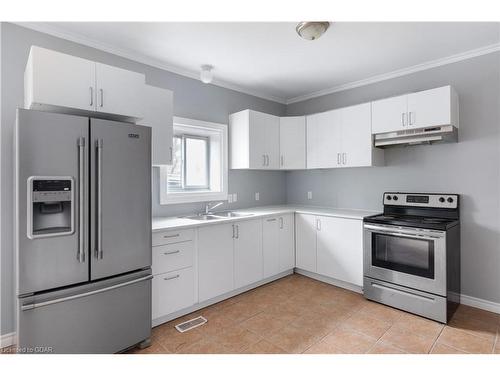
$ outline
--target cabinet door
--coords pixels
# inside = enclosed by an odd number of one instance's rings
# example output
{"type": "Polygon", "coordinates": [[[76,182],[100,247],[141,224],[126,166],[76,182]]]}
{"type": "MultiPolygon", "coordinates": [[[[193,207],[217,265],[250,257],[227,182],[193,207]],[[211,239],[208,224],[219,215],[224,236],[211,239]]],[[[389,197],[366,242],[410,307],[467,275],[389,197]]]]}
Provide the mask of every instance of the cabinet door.
{"type": "Polygon", "coordinates": [[[375,101],[371,103],[372,109],[372,134],[403,130],[406,129],[408,124],[407,111],[407,95],[403,95],[401,96],[375,101]]]}
{"type": "Polygon", "coordinates": [[[263,113],[250,110],[249,115],[249,168],[256,169],[278,169],[279,167],[278,159],[279,155],[279,117],[263,113]],[[270,146],[275,143],[274,147],[270,146]]]}
{"type": "Polygon", "coordinates": [[[280,141],[280,169],[306,169],[306,125],[305,116],[298,116],[296,117],[280,117],[280,129],[279,133],[280,141]]]}
{"type": "Polygon", "coordinates": [[[276,217],[268,218],[263,219],[263,274],[264,278],[270,277],[277,274],[281,271],[280,264],[280,225],[281,221],[276,217]]]}
{"type": "Polygon", "coordinates": [[[296,267],[307,271],[316,272],[317,266],[316,241],[317,243],[316,233],[317,231],[316,226],[317,224],[315,215],[296,214],[296,267]]]}
{"type": "Polygon", "coordinates": [[[259,281],[263,278],[263,265],[262,242],[262,220],[252,220],[235,223],[234,256],[234,272],[235,288],[239,288],[259,281]]]}
{"type": "Polygon", "coordinates": [[[342,109],[342,166],[347,167],[370,166],[372,162],[372,149],[371,116],[371,107],[369,103],[353,106],[342,109]]]}
{"type": "Polygon", "coordinates": [[[138,124],[152,127],[152,165],[169,165],[172,163],[173,121],[173,92],[169,90],[147,85],[144,85],[140,100],[143,107],[143,118],[138,124]]]}
{"type": "Polygon", "coordinates": [[[295,268],[295,255],[294,232],[294,214],[288,214],[279,217],[278,221],[279,227],[279,272],[286,271],[295,268]]]}
{"type": "Polygon", "coordinates": [[[95,107],[95,63],[91,61],[65,54],[34,46],[31,49],[25,75],[25,104],[27,108],[36,109],[44,105],[93,111],[95,107]]]}
{"type": "Polygon", "coordinates": [[[234,275],[233,252],[233,224],[224,224],[222,225],[213,225],[198,228],[198,260],[199,284],[198,288],[199,292],[199,301],[202,302],[226,293],[234,289],[234,283],[233,279],[234,275]]]}
{"type": "Polygon", "coordinates": [[[363,284],[363,249],[362,242],[363,232],[361,220],[327,217],[320,217],[320,229],[318,230],[317,247],[317,272],[323,275],[359,286],[363,284]]]}
{"type": "Polygon", "coordinates": [[[408,123],[410,128],[420,128],[424,127],[446,125],[451,124],[451,89],[449,85],[444,87],[438,88],[410,94],[408,96],[408,123]]]}
{"type": "Polygon", "coordinates": [[[97,88],[96,97],[96,110],[101,112],[120,115],[133,118],[144,118],[141,96],[145,83],[144,75],[130,71],[99,63],[95,63],[96,69],[96,83],[97,88]]]}
{"type": "Polygon", "coordinates": [[[340,167],[341,143],[341,110],[335,110],[307,116],[307,165],[307,169],[320,168],[340,167]]]}
{"type": "Polygon", "coordinates": [[[152,282],[152,319],[158,318],[191,306],[195,303],[195,289],[193,268],[191,267],[176,271],[155,275],[152,282]]]}

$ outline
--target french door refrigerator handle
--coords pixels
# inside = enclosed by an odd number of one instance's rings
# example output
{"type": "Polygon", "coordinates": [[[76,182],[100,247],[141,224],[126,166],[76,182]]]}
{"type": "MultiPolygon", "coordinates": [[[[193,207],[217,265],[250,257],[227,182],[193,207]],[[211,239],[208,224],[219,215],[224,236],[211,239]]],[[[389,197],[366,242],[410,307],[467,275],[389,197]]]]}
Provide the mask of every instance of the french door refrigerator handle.
{"type": "Polygon", "coordinates": [[[140,282],[149,280],[153,278],[153,275],[149,275],[137,279],[114,285],[100,289],[66,297],[57,298],[52,300],[36,303],[32,303],[20,306],[22,311],[30,310],[58,303],[76,299],[93,295],[112,290],[140,282]]]}
{"type": "Polygon", "coordinates": [[[97,227],[96,239],[95,256],[99,259],[103,259],[102,238],[102,156],[103,140],[99,138],[96,142],[97,173],[97,192],[96,196],[97,204],[96,227],[97,227]]]}
{"type": "Polygon", "coordinates": [[[79,161],[79,185],[78,192],[79,208],[78,206],[79,214],[78,224],[79,228],[79,243],[77,257],[78,261],[81,263],[85,262],[85,214],[84,216],[85,208],[85,137],[81,137],[78,139],[79,161]]]}

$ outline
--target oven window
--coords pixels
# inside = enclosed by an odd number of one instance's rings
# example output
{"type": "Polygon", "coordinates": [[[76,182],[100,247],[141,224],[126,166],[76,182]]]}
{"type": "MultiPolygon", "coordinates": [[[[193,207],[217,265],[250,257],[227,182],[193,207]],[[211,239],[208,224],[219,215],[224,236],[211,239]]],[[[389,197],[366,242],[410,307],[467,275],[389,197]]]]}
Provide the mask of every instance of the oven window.
{"type": "Polygon", "coordinates": [[[377,233],[372,233],[372,264],[375,266],[424,277],[434,279],[434,241],[430,240],[406,238],[396,236],[377,233]]]}

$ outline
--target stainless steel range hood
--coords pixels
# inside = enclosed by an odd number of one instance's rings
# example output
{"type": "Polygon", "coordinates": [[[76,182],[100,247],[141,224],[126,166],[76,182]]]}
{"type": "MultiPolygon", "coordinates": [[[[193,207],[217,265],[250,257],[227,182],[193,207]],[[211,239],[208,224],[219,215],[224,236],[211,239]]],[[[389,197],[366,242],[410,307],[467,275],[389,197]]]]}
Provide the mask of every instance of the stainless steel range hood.
{"type": "Polygon", "coordinates": [[[394,132],[375,134],[375,147],[385,148],[395,146],[427,144],[450,142],[458,142],[458,129],[450,124],[445,126],[439,126],[417,129],[412,129],[394,132]]]}

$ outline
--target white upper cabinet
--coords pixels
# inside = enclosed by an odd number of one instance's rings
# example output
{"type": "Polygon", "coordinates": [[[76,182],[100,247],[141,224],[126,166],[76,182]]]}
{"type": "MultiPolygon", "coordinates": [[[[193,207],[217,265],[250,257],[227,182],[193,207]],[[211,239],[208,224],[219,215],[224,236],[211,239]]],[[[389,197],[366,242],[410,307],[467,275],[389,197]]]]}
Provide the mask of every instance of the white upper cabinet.
{"type": "Polygon", "coordinates": [[[90,111],[95,111],[95,63],[88,60],[38,47],[32,45],[24,76],[25,108],[38,109],[72,108],[90,111]]]}
{"type": "Polygon", "coordinates": [[[230,164],[232,169],[279,169],[279,117],[251,110],[246,110],[230,115],[229,120],[230,144],[230,164]]]}
{"type": "Polygon", "coordinates": [[[318,168],[330,168],[339,166],[339,156],[341,152],[341,113],[339,109],[307,116],[307,169],[318,168]]]}
{"type": "Polygon", "coordinates": [[[293,169],[306,169],[306,123],[305,116],[293,116],[291,117],[280,117],[280,129],[279,136],[280,142],[279,146],[280,152],[280,169],[284,169],[288,170],[293,169]]]}
{"type": "Polygon", "coordinates": [[[144,85],[143,92],[141,99],[144,117],[138,124],[152,127],[152,165],[170,165],[172,162],[173,122],[173,92],[165,89],[147,85],[144,85]]]}
{"type": "Polygon", "coordinates": [[[375,101],[371,103],[372,107],[372,133],[381,133],[400,130],[405,128],[407,121],[407,98],[406,94],[401,96],[375,101]]]}
{"type": "Polygon", "coordinates": [[[142,96],[145,83],[145,75],[134,72],[99,63],[95,63],[96,75],[96,92],[97,96],[96,105],[96,110],[99,112],[121,115],[132,118],[143,118],[142,96]]]}
{"type": "Polygon", "coordinates": [[[447,86],[434,89],[413,93],[408,95],[408,127],[412,128],[433,127],[431,126],[453,125],[458,127],[458,96],[451,86],[447,86]]]}
{"type": "Polygon", "coordinates": [[[329,168],[352,167],[383,165],[383,151],[373,148],[371,125],[371,112],[370,103],[367,103],[307,116],[307,168],[329,168]]]}
{"type": "Polygon", "coordinates": [[[77,110],[83,111],[100,112],[127,118],[138,119],[143,117],[140,99],[145,82],[144,75],[73,56],[35,46],[32,46],[25,71],[25,108],[48,110],[56,110],[60,112],[73,112],[77,110]]]}
{"type": "Polygon", "coordinates": [[[372,131],[374,134],[437,126],[448,125],[459,126],[458,115],[458,97],[451,85],[409,94],[376,101],[372,102],[372,131]]]}

